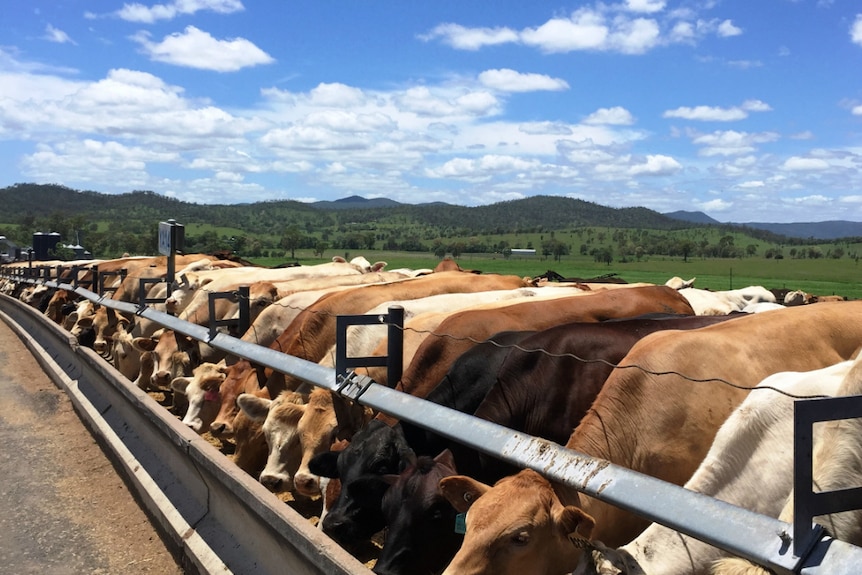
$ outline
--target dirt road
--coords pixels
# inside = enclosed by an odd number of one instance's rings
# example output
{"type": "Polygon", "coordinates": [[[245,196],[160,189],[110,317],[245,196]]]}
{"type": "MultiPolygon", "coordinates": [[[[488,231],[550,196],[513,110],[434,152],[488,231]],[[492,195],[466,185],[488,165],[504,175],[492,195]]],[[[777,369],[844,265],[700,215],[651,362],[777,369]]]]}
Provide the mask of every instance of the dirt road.
{"type": "Polygon", "coordinates": [[[66,395],[58,389],[44,373],[29,351],[7,324],[0,320],[0,567],[3,573],[19,575],[143,574],[178,575],[183,573],[112,465],[79,419],[66,395]]]}

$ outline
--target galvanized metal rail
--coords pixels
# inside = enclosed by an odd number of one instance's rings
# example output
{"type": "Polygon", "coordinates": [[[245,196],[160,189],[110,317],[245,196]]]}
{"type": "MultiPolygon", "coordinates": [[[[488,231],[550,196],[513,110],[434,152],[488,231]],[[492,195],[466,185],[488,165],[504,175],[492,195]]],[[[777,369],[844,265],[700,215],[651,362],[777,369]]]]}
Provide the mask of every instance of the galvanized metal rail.
{"type": "Polygon", "coordinates": [[[799,573],[807,575],[855,575],[862,564],[862,549],[830,537],[817,530],[809,532],[810,540],[794,542],[792,525],[714,499],[601,460],[568,449],[555,443],[528,435],[401,393],[354,373],[337,381],[332,369],[236,339],[220,332],[213,334],[207,329],[151,309],[111,300],[79,287],[42,281],[52,287],[73,291],[102,305],[149,319],[175,331],[203,341],[214,347],[331,390],[364,405],[427,428],[471,447],[519,466],[536,470],[552,480],[566,484],[590,496],[628,510],[771,569],[780,574],[799,573]],[[799,556],[794,554],[794,548],[806,550],[799,556]]]}

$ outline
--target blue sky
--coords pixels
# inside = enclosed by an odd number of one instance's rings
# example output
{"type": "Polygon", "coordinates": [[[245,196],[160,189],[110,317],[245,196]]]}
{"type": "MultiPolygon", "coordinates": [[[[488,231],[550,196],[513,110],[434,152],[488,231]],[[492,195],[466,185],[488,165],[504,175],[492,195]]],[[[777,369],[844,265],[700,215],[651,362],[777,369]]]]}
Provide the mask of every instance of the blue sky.
{"type": "Polygon", "coordinates": [[[5,0],[0,21],[0,186],[21,182],[53,183],[106,193],[148,190],[190,202],[228,204],[276,199],[333,200],[353,195],[390,198],[407,203],[437,201],[474,206],[544,194],[578,198],[613,207],[644,206],[658,211],[697,210],[725,222],[862,220],[862,4],[856,0],[625,0],[598,2],[464,2],[229,0],[164,0],[160,2],[5,0]]]}

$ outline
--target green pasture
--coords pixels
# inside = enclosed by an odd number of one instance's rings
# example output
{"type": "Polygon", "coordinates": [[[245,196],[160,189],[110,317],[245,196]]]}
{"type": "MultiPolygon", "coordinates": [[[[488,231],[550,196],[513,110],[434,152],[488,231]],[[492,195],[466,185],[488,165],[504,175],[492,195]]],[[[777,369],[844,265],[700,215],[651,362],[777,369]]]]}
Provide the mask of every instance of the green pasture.
{"type": "MultiPolygon", "coordinates": [[[[464,254],[456,260],[462,268],[479,270],[485,273],[496,273],[535,277],[551,270],[565,277],[591,278],[607,274],[615,274],[628,282],[646,282],[660,284],[675,276],[687,279],[697,277],[695,287],[717,290],[735,289],[751,285],[758,285],[768,288],[800,289],[816,295],[840,295],[855,299],[862,298],[862,266],[854,259],[768,259],[761,257],[734,259],[667,258],[655,257],[639,262],[605,264],[596,262],[588,256],[562,256],[559,262],[539,256],[513,256],[508,259],[490,254],[464,254]]],[[[402,268],[432,268],[440,261],[433,254],[381,251],[364,251],[352,253],[340,253],[330,250],[322,258],[314,257],[310,250],[296,250],[297,262],[305,264],[323,263],[337,254],[348,258],[363,255],[371,262],[386,261],[388,269],[402,268]]],[[[272,266],[285,263],[285,258],[260,258],[253,261],[259,265],[272,266]]]]}

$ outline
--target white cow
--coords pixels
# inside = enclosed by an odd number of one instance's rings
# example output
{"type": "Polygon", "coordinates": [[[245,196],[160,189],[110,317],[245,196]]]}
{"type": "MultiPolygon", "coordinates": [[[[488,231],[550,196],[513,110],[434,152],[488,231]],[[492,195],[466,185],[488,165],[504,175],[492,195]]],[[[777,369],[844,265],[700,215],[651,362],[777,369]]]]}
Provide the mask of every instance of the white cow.
{"type": "MultiPolygon", "coordinates": [[[[778,516],[792,487],[793,451],[793,396],[841,395],[844,378],[858,368],[855,361],[846,361],[826,368],[807,372],[781,372],[765,378],[722,425],[707,456],[684,487],[765,515],[778,516]],[[770,388],[792,395],[785,395],[770,388]]],[[[727,555],[724,551],[654,522],[629,544],[615,550],[596,543],[596,552],[583,555],[575,574],[683,575],[708,573],[713,562],[727,555]]]]}
{"type": "MultiPolygon", "coordinates": [[[[833,491],[858,487],[862,476],[862,445],[859,440],[862,435],[862,418],[853,418],[820,423],[815,428],[813,455],[813,483],[817,491],[833,491]]],[[[824,526],[833,538],[862,547],[862,510],[849,511],[815,518],[815,522],[824,526]]],[[[716,575],[768,575],[769,571],[741,559],[732,558],[717,561],[712,572],[716,575]]],[[[862,362],[858,359],[838,389],[837,395],[842,396],[862,395],[862,362]]],[[[793,523],[793,494],[791,490],[777,518],[788,523],[793,523]]]]}
{"type": "Polygon", "coordinates": [[[773,293],[760,286],[749,286],[744,288],[734,290],[714,291],[706,290],[690,287],[683,288],[678,290],[689,302],[697,315],[724,315],[734,312],[742,311],[745,307],[751,304],[763,302],[775,303],[776,299],[773,293]]]}

